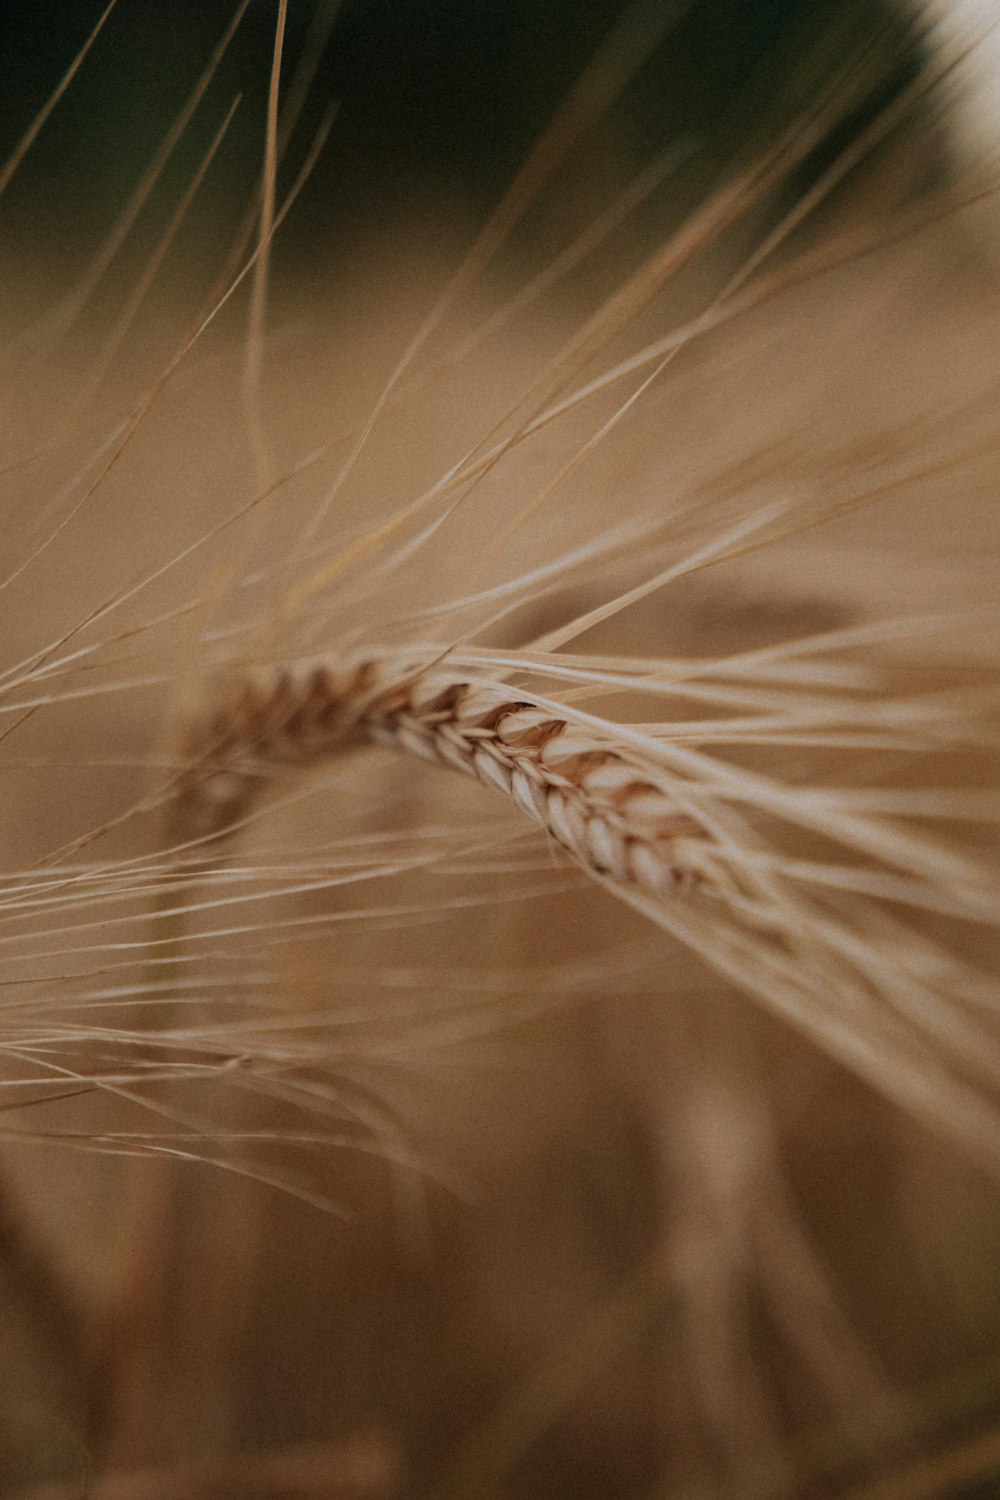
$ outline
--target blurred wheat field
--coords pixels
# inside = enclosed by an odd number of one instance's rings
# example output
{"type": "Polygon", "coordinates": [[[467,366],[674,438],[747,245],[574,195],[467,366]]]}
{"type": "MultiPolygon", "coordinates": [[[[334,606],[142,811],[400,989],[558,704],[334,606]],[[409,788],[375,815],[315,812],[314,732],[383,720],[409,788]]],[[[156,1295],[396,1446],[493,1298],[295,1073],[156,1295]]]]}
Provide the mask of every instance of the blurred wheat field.
{"type": "Polygon", "coordinates": [[[3,322],[3,797],[0,1496],[41,1497],[578,1497],[582,1500],[984,1500],[1000,1482],[1000,1073],[997,1066],[997,306],[990,164],[955,166],[948,101],[961,74],[897,13],[842,3],[510,7],[180,6],[169,19],[117,0],[61,98],[52,93],[102,15],[97,6],[11,14],[3,322]],[[186,731],[243,671],[394,655],[492,681],[617,733],[695,823],[707,887],[641,900],[574,861],[497,793],[393,748],[356,747],[298,774],[278,767],[241,827],[221,844],[178,841],[171,828],[186,731]]]}

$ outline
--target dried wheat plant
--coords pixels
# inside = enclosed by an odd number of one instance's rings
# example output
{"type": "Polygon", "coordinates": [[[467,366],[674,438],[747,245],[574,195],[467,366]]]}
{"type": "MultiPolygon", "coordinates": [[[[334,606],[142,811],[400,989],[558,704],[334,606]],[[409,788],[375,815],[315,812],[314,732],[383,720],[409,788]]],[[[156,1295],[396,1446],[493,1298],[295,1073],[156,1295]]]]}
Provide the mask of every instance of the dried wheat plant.
{"type": "Polygon", "coordinates": [[[506,19],[325,3],[185,6],[171,19],[134,0],[67,21],[47,77],[46,9],[11,8],[14,117],[4,169],[4,594],[0,1276],[0,1496],[543,1497],[764,1500],[986,1496],[1000,1471],[1000,1041],[997,1012],[998,654],[995,177],[979,103],[993,39],[974,4],[926,7],[935,32],[893,8],[700,0],[512,7],[506,19]]]}

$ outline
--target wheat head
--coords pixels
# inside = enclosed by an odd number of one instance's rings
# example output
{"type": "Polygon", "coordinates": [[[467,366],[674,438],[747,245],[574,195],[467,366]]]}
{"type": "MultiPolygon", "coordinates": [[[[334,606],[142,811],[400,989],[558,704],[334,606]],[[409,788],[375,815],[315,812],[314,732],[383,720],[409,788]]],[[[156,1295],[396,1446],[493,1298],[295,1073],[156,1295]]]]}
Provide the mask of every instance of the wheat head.
{"type": "Polygon", "coordinates": [[[461,676],[437,665],[426,669],[368,659],[353,668],[336,670],[323,664],[259,673],[226,690],[204,720],[190,731],[180,753],[190,764],[180,779],[171,813],[174,837],[183,843],[211,838],[232,829],[279,768],[310,766],[367,741],[403,750],[435,764],[456,770],[505,795],[582,866],[621,885],[661,895],[694,882],[695,871],[684,859],[685,842],[698,828],[663,783],[662,770],[617,746],[610,722],[605,733],[576,727],[549,704],[516,694],[508,687],[461,676]]]}

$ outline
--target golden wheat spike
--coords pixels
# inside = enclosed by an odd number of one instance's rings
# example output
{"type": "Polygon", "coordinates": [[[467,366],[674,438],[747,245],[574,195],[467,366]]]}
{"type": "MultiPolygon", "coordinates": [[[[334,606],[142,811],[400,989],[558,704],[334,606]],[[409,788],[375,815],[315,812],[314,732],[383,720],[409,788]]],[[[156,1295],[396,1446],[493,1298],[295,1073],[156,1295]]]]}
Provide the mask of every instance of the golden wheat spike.
{"type": "Polygon", "coordinates": [[[278,767],[308,766],[362,742],[387,745],[459,771],[504,794],[583,866],[621,885],[660,895],[695,882],[683,859],[684,839],[697,827],[672,796],[661,769],[616,744],[610,721],[606,732],[573,724],[533,697],[441,667],[425,669],[370,660],[340,671],[322,664],[249,675],[223,693],[217,705],[190,731],[183,748],[191,767],[181,777],[171,815],[173,837],[182,842],[213,838],[233,828],[278,767]]]}

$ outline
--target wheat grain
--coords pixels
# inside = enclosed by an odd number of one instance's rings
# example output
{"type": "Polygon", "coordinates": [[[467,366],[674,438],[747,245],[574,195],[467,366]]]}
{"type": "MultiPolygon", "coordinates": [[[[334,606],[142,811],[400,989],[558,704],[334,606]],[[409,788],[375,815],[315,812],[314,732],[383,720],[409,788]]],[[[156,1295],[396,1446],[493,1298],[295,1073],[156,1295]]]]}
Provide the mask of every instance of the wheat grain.
{"type": "Polygon", "coordinates": [[[684,842],[698,827],[665,786],[662,771],[616,744],[613,723],[606,730],[581,729],[536,699],[516,694],[510,686],[463,676],[444,668],[368,660],[340,671],[323,664],[248,676],[224,693],[218,705],[189,734],[183,749],[191,764],[179,782],[172,812],[172,830],[180,841],[211,839],[234,827],[278,767],[308,766],[366,741],[402,749],[428,761],[455,769],[506,795],[584,867],[619,884],[659,895],[696,883],[697,876],[684,860],[684,842]]]}

